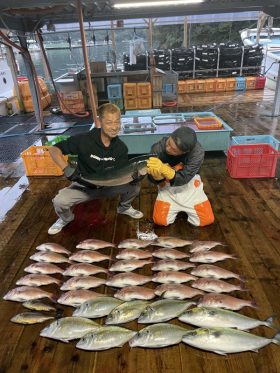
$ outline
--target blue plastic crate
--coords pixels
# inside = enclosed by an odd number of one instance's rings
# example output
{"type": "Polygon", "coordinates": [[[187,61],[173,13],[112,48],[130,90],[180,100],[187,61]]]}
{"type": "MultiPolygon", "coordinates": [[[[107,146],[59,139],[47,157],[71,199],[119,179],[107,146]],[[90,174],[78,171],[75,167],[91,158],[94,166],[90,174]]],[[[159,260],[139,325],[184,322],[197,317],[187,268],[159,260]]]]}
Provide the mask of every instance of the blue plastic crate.
{"type": "Polygon", "coordinates": [[[278,151],[280,147],[280,141],[270,135],[257,135],[253,136],[233,136],[231,139],[231,145],[239,145],[264,144],[270,144],[274,149],[278,151]]]}
{"type": "Polygon", "coordinates": [[[112,85],[108,85],[107,88],[108,99],[111,100],[118,99],[122,99],[122,85],[120,84],[110,84],[112,85]]]}
{"type": "Polygon", "coordinates": [[[236,90],[242,91],[240,90],[246,90],[246,82],[245,77],[237,77],[235,78],[236,80],[236,90]]]}
{"type": "Polygon", "coordinates": [[[163,92],[166,93],[176,94],[176,85],[174,84],[163,84],[163,92]]]}

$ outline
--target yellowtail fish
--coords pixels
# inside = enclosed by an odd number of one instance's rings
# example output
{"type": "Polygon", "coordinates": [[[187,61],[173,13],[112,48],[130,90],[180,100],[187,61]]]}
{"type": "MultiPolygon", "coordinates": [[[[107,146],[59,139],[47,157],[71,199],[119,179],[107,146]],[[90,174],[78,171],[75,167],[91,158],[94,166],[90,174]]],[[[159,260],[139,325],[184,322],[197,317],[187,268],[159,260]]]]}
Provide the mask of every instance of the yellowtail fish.
{"type": "Polygon", "coordinates": [[[280,345],[280,333],[278,333],[271,339],[262,337],[246,332],[230,328],[201,328],[190,331],[187,331],[185,335],[183,336],[182,341],[187,344],[194,347],[208,351],[214,352],[221,355],[225,355],[229,353],[236,353],[248,351],[258,352],[259,349],[271,343],[280,345]]]}
{"type": "Polygon", "coordinates": [[[97,318],[106,316],[114,309],[118,306],[124,302],[120,300],[113,297],[109,297],[105,296],[103,297],[97,297],[96,299],[92,299],[84,302],[73,312],[73,316],[77,316],[89,318],[97,318]]]}
{"type": "Polygon", "coordinates": [[[137,332],[122,327],[116,326],[104,326],[95,331],[91,332],[86,335],[77,343],[76,347],[83,350],[95,351],[99,351],[117,347],[121,347],[133,337],[137,332]]]}
{"type": "Polygon", "coordinates": [[[25,325],[32,324],[41,323],[48,320],[53,319],[55,317],[44,314],[43,314],[36,312],[25,312],[16,315],[13,317],[12,317],[10,321],[20,324],[27,324],[25,325]]]}
{"type": "Polygon", "coordinates": [[[105,325],[112,324],[121,324],[129,322],[134,320],[138,318],[143,310],[149,303],[149,301],[143,300],[134,300],[127,302],[123,303],[112,310],[105,320],[105,325]]]}

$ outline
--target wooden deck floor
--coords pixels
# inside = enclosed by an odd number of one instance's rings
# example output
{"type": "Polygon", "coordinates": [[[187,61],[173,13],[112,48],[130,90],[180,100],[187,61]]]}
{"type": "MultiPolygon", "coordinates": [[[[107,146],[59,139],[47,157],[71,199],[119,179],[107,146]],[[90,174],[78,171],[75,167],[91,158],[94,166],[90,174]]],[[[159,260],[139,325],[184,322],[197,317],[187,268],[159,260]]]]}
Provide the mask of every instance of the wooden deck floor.
{"type": "MultiPolygon", "coordinates": [[[[245,308],[239,312],[252,317],[264,319],[273,314],[278,315],[277,324],[280,329],[280,304],[279,300],[280,280],[280,184],[278,179],[231,179],[225,168],[226,158],[223,153],[208,153],[201,171],[206,191],[212,204],[216,219],[213,225],[203,228],[195,228],[189,225],[184,214],[179,215],[175,223],[168,227],[155,227],[155,232],[159,235],[168,235],[191,239],[225,241],[228,246],[223,250],[237,255],[239,260],[223,262],[224,267],[242,274],[247,278],[246,284],[250,291],[233,294],[246,299],[254,299],[259,306],[256,310],[245,308]]],[[[127,344],[122,348],[99,352],[86,352],[76,349],[74,342],[67,344],[46,339],[39,336],[39,332],[46,324],[22,326],[9,322],[10,318],[25,309],[18,303],[0,300],[0,373],[34,372],[124,373],[202,373],[219,373],[230,372],[253,373],[280,373],[280,347],[272,344],[262,349],[257,353],[251,352],[222,356],[189,347],[182,343],[173,347],[151,350],[139,348],[130,349],[127,344]]],[[[30,257],[35,251],[35,246],[51,240],[46,231],[56,218],[51,201],[58,190],[68,183],[60,178],[1,178],[0,180],[1,211],[9,211],[0,224],[1,237],[0,244],[0,265],[1,297],[15,285],[16,280],[24,275],[24,268],[31,263],[30,257]]],[[[102,239],[118,243],[123,239],[136,236],[138,222],[128,217],[116,214],[117,199],[107,201],[96,201],[76,207],[76,219],[61,233],[51,239],[73,251],[80,240],[88,238],[102,239]]],[[[236,103],[216,108],[215,113],[223,118],[234,130],[234,134],[238,135],[270,133],[280,139],[280,118],[270,118],[271,103],[260,99],[250,103],[236,103]]],[[[140,196],[133,205],[143,211],[147,219],[151,218],[153,204],[156,194],[155,188],[144,180],[140,196]]],[[[276,334],[274,330],[259,326],[251,332],[269,338],[276,334]]],[[[64,310],[64,316],[71,315],[72,307],[58,306],[64,310]]],[[[138,331],[139,327],[135,321],[125,326],[138,331]]],[[[110,294],[110,290],[101,287],[98,291],[110,294]]],[[[137,272],[150,274],[150,267],[137,272]]],[[[46,290],[56,290],[48,286],[46,290]]],[[[204,103],[200,110],[205,110],[204,103]]],[[[184,325],[188,330],[192,327],[184,325]]]]}

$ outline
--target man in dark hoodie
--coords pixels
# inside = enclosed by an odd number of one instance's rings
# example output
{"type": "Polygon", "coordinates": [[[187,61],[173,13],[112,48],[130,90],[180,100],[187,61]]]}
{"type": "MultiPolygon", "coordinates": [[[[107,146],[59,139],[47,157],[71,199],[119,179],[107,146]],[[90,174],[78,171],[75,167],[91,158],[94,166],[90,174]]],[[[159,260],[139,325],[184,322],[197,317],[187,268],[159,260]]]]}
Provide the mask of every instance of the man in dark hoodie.
{"type": "Polygon", "coordinates": [[[135,209],[130,205],[134,199],[140,192],[140,182],[135,182],[119,186],[89,187],[80,184],[76,181],[78,174],[86,178],[103,172],[105,168],[118,166],[128,161],[128,150],[126,145],[118,138],[121,122],[120,110],[116,105],[110,104],[103,104],[98,111],[99,119],[101,128],[94,128],[89,132],[75,136],[69,137],[67,140],[59,142],[50,148],[50,154],[55,163],[62,169],[65,176],[72,182],[71,185],[59,191],[53,200],[54,209],[59,218],[49,229],[48,232],[51,236],[58,233],[75,218],[71,208],[77,204],[94,199],[105,198],[109,198],[120,194],[120,199],[117,211],[120,214],[125,214],[133,218],[138,219],[143,217],[143,213],[135,209]],[[76,168],[69,164],[62,156],[68,154],[73,154],[78,156],[78,163],[76,168]]]}
{"type": "Polygon", "coordinates": [[[180,127],[173,132],[169,137],[165,137],[151,147],[151,153],[157,154],[157,158],[153,157],[149,158],[147,165],[150,180],[158,185],[158,195],[154,206],[153,217],[154,222],[159,225],[168,225],[174,222],[178,213],[181,211],[188,213],[188,222],[196,226],[205,226],[214,222],[214,215],[210,203],[203,189],[203,184],[198,173],[204,158],[204,151],[201,145],[197,140],[195,131],[188,127],[180,127]]]}

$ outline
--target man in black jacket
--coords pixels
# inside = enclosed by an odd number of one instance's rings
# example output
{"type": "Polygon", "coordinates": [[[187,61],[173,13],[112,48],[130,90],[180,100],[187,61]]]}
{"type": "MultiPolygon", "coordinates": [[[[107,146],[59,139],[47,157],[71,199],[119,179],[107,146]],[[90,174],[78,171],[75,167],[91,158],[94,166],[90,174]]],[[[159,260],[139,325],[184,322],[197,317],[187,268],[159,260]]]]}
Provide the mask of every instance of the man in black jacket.
{"type": "Polygon", "coordinates": [[[126,214],[133,218],[138,219],[143,217],[143,213],[135,209],[130,205],[134,199],[140,192],[140,182],[136,182],[119,186],[89,187],[82,185],[75,181],[79,174],[85,178],[100,174],[108,167],[116,167],[128,161],[128,151],[127,147],[118,137],[121,122],[120,111],[116,105],[110,104],[103,104],[98,111],[99,119],[101,128],[93,128],[90,132],[70,137],[67,140],[59,142],[50,148],[50,154],[55,163],[63,170],[64,174],[72,183],[70,186],[60,190],[53,200],[54,209],[59,218],[49,229],[48,232],[51,236],[58,233],[75,218],[71,208],[77,204],[94,199],[103,198],[109,198],[120,194],[120,201],[117,210],[118,214],[126,214]],[[68,154],[78,155],[78,164],[76,168],[69,164],[62,156],[68,154]]]}
{"type": "Polygon", "coordinates": [[[195,131],[188,127],[180,127],[173,132],[169,137],[165,137],[151,147],[151,153],[157,154],[157,158],[153,157],[149,158],[147,165],[150,180],[158,184],[158,195],[154,206],[153,217],[154,222],[159,225],[168,225],[174,222],[178,213],[181,211],[188,213],[188,220],[192,225],[199,226],[204,226],[213,223],[214,217],[210,203],[203,189],[203,184],[198,173],[204,158],[204,151],[201,145],[197,140],[195,131]]]}

